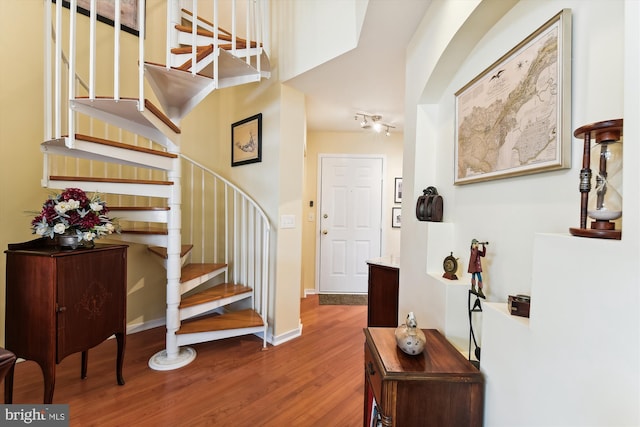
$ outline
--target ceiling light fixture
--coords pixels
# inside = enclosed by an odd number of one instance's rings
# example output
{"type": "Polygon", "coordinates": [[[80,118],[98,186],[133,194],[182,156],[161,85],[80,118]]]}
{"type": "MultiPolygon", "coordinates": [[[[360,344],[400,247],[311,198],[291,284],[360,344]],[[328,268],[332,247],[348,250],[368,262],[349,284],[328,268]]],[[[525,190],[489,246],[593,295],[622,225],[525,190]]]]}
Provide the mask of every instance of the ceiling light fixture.
{"type": "Polygon", "coordinates": [[[354,117],[356,121],[360,120],[360,127],[364,129],[373,129],[376,133],[380,133],[385,130],[385,136],[390,136],[390,129],[396,128],[395,126],[382,122],[382,117],[381,115],[362,113],[356,113],[354,117]]]}

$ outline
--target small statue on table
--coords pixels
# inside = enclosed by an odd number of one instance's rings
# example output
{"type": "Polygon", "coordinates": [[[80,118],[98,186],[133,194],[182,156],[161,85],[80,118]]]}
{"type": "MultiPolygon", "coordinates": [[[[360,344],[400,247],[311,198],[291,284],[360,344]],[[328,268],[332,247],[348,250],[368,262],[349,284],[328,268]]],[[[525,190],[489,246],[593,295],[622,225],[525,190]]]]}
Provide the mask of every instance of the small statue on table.
{"type": "Polygon", "coordinates": [[[481,257],[486,256],[486,249],[485,245],[488,245],[488,242],[480,242],[476,239],[472,239],[470,250],[470,256],[468,269],[468,273],[471,273],[471,292],[484,299],[486,297],[483,291],[482,270],[481,257]],[[478,249],[480,244],[483,249],[478,249]],[[475,287],[477,282],[477,288],[475,287]]]}

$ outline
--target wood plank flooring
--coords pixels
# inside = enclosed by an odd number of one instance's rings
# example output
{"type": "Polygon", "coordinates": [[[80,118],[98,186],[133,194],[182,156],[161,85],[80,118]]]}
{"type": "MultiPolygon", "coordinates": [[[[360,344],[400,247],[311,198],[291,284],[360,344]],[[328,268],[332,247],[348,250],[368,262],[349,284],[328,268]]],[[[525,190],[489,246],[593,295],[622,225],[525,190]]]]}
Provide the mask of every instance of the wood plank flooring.
{"type": "MultiPolygon", "coordinates": [[[[318,295],[301,299],[302,337],[262,351],[262,340],[254,335],[194,345],[198,357],[191,364],[178,370],[162,372],[151,370],[147,364],[150,357],[164,347],[164,326],[127,336],[124,367],[125,386],[117,386],[115,374],[116,343],[112,338],[89,351],[88,375],[85,380],[80,380],[80,354],[71,355],[57,365],[56,384],[53,403],[68,403],[70,407],[70,426],[77,426],[268,426],[323,426],[342,427],[361,426],[363,413],[363,329],[366,325],[366,306],[346,306],[318,305],[318,295]]],[[[42,403],[43,379],[38,365],[30,361],[17,364],[14,382],[14,403],[42,403]]]]}

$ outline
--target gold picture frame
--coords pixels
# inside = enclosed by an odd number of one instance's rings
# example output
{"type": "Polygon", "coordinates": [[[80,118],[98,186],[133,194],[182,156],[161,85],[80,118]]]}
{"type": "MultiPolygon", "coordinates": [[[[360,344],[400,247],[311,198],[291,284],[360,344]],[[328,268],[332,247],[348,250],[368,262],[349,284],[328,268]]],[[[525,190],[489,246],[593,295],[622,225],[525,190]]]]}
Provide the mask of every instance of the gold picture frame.
{"type": "Polygon", "coordinates": [[[567,168],[571,165],[571,9],[564,9],[556,15],[472,80],[455,94],[455,161],[454,184],[457,185],[567,168]]]}
{"type": "Polygon", "coordinates": [[[231,166],[233,167],[252,163],[261,162],[262,158],[262,113],[253,116],[231,124],[231,166]]]}

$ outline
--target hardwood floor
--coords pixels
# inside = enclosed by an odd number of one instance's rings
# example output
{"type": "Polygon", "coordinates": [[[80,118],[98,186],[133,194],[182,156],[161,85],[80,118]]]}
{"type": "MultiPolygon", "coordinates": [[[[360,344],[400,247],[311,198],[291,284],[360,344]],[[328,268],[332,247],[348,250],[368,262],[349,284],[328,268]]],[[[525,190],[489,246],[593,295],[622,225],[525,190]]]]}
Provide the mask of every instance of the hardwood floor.
{"type": "MultiPolygon", "coordinates": [[[[117,386],[115,372],[116,340],[109,340],[89,351],[88,375],[85,380],[80,380],[80,353],[69,356],[56,367],[56,382],[53,403],[68,403],[70,407],[70,426],[77,426],[318,426],[347,427],[363,425],[363,329],[366,325],[366,306],[341,306],[319,305],[316,295],[301,300],[302,337],[262,351],[262,340],[254,335],[195,345],[198,357],[191,364],[178,370],[162,372],[151,370],[147,365],[149,357],[164,347],[164,328],[157,328],[127,336],[124,367],[125,386],[117,386]]],[[[16,366],[14,385],[14,403],[43,403],[43,378],[38,365],[33,362],[23,362],[16,366]]]]}

